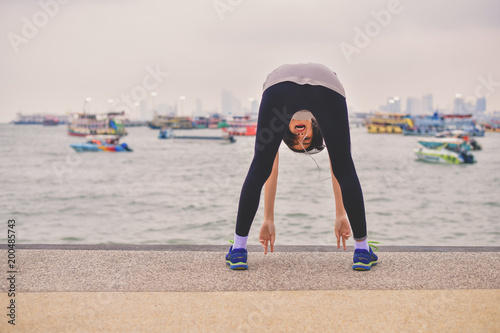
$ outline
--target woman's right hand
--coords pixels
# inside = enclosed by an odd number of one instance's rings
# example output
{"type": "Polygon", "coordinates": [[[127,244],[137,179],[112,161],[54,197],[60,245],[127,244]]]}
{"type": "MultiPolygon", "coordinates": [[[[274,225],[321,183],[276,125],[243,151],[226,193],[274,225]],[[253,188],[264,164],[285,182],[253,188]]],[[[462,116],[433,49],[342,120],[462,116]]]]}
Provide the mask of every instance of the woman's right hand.
{"type": "Polygon", "coordinates": [[[348,218],[346,214],[344,214],[336,217],[334,229],[336,238],[337,238],[337,248],[340,248],[340,241],[342,238],[343,248],[345,251],[346,249],[346,240],[348,240],[351,235],[351,229],[350,224],[348,218]]]}
{"type": "Polygon", "coordinates": [[[275,252],[274,251],[275,233],[276,235],[274,221],[266,220],[265,219],[261,227],[259,235],[259,240],[262,245],[264,248],[264,254],[267,254],[268,246],[270,242],[270,245],[271,253],[275,252]]]}

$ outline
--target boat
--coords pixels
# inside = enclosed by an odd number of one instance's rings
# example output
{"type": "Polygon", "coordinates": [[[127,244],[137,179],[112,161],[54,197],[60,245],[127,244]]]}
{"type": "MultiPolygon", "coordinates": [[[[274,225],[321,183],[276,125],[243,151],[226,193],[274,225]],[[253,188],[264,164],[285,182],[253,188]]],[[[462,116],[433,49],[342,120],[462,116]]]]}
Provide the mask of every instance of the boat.
{"type": "Polygon", "coordinates": [[[170,128],[164,128],[160,130],[158,137],[160,139],[179,139],[202,140],[211,140],[230,141],[228,142],[233,143],[236,141],[233,135],[232,135],[225,133],[223,135],[217,136],[197,135],[199,136],[193,135],[179,135],[174,133],[174,129],[170,128]]]}
{"type": "Polygon", "coordinates": [[[460,139],[464,140],[466,144],[470,146],[470,150],[481,150],[482,146],[478,143],[476,139],[470,137],[468,132],[461,130],[454,130],[450,131],[446,131],[440,132],[435,135],[436,138],[453,138],[460,139]]]}
{"type": "Polygon", "coordinates": [[[152,121],[147,124],[152,129],[161,129],[165,127],[168,127],[176,129],[193,129],[193,121],[191,117],[181,116],[163,115],[155,114],[155,115],[152,121]]]}
{"type": "Polygon", "coordinates": [[[485,131],[490,132],[500,132],[500,124],[495,125],[485,124],[484,127],[485,127],[485,131]]]}
{"type": "Polygon", "coordinates": [[[20,112],[18,112],[16,116],[16,118],[12,123],[16,125],[39,125],[43,124],[43,119],[44,115],[40,114],[24,114],[20,112]]]}
{"type": "Polygon", "coordinates": [[[373,115],[368,117],[367,118],[365,124],[369,133],[403,133],[402,127],[408,122],[409,115],[405,114],[395,113],[388,113],[378,112],[373,115]]]}
{"type": "Polygon", "coordinates": [[[458,149],[462,148],[468,151],[472,149],[471,145],[468,144],[464,139],[452,137],[445,137],[443,138],[435,137],[433,138],[424,138],[417,141],[420,144],[426,148],[432,149],[436,149],[445,145],[451,149],[458,149]]]}
{"type": "Polygon", "coordinates": [[[194,127],[198,129],[208,128],[208,124],[209,122],[207,117],[199,116],[201,117],[195,117],[194,121],[193,122],[194,127]]]}
{"type": "Polygon", "coordinates": [[[414,149],[414,152],[417,156],[417,160],[432,163],[457,164],[471,164],[477,162],[473,154],[464,150],[459,151],[459,152],[452,150],[447,149],[447,145],[445,144],[435,149],[421,148],[414,149]]]}
{"type": "Polygon", "coordinates": [[[15,120],[11,122],[15,125],[57,125],[49,120],[50,119],[57,121],[57,124],[68,124],[68,118],[66,115],[46,114],[47,113],[41,114],[42,113],[34,114],[25,114],[18,112],[15,120]]]}
{"type": "Polygon", "coordinates": [[[484,129],[482,125],[478,125],[475,120],[472,119],[472,114],[443,114],[439,115],[436,111],[432,116],[419,116],[411,117],[403,127],[403,135],[430,136],[434,136],[444,131],[452,131],[457,130],[466,132],[466,135],[471,136],[484,136],[484,129]]]}
{"type": "Polygon", "coordinates": [[[103,151],[110,152],[130,152],[133,150],[125,143],[119,144],[119,137],[111,138],[107,136],[87,136],[87,142],[83,143],[69,144],[77,152],[99,152],[103,151]]]}
{"type": "Polygon", "coordinates": [[[208,128],[217,129],[215,128],[227,127],[227,124],[223,118],[218,114],[214,114],[208,118],[208,128]]]}
{"type": "Polygon", "coordinates": [[[433,136],[446,128],[444,118],[437,115],[435,112],[433,116],[416,116],[409,118],[402,128],[403,132],[403,135],[424,136],[433,136]]]}
{"type": "Polygon", "coordinates": [[[228,133],[229,135],[238,136],[256,136],[257,122],[254,120],[252,120],[250,115],[245,116],[234,116],[226,121],[227,127],[222,127],[223,131],[228,133]]]}
{"type": "Polygon", "coordinates": [[[57,126],[59,123],[59,119],[57,117],[49,116],[45,116],[43,119],[43,126],[57,126]]]}
{"type": "Polygon", "coordinates": [[[489,116],[483,123],[483,125],[485,129],[485,131],[490,132],[500,132],[500,116],[497,111],[493,116],[489,116]]]}
{"type": "Polygon", "coordinates": [[[127,118],[125,118],[123,123],[126,128],[131,127],[138,127],[147,126],[147,121],[140,120],[136,119],[135,120],[131,120],[127,118]]]}
{"type": "Polygon", "coordinates": [[[68,134],[74,136],[102,135],[115,136],[119,136],[119,137],[127,135],[123,120],[124,112],[111,112],[103,114],[96,114],[78,113],[72,114],[72,120],[68,125],[68,134]]]}
{"type": "Polygon", "coordinates": [[[484,137],[484,126],[479,124],[472,118],[472,114],[456,115],[458,114],[453,114],[449,115],[443,115],[445,120],[446,128],[445,130],[457,130],[464,131],[465,135],[469,136],[484,137]]]}

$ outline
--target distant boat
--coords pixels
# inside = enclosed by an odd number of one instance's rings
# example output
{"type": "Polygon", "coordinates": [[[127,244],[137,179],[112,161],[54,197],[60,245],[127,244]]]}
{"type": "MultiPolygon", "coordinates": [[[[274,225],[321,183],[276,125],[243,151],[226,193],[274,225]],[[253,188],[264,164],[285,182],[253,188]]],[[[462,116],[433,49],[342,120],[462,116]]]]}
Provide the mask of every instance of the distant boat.
{"type": "Polygon", "coordinates": [[[498,116],[489,117],[483,124],[485,131],[490,132],[500,132],[500,116],[496,115],[498,116]]]}
{"type": "Polygon", "coordinates": [[[46,126],[55,126],[59,125],[59,119],[55,117],[51,116],[45,116],[43,119],[43,125],[46,126]]]}
{"type": "Polygon", "coordinates": [[[15,120],[11,122],[16,125],[55,125],[52,123],[46,123],[45,120],[48,119],[52,119],[57,120],[57,124],[63,124],[68,122],[66,115],[46,114],[47,113],[41,114],[42,113],[32,114],[25,114],[18,112],[15,120]]]}
{"type": "Polygon", "coordinates": [[[102,135],[117,136],[125,136],[127,133],[123,121],[124,112],[112,112],[104,114],[91,114],[81,113],[73,114],[73,119],[68,125],[68,134],[74,136],[102,135]]]}
{"type": "Polygon", "coordinates": [[[443,114],[439,115],[436,111],[432,116],[412,116],[403,127],[403,135],[428,136],[434,136],[439,133],[444,131],[459,130],[465,131],[470,136],[484,136],[484,129],[472,119],[472,114],[443,114]]]}
{"type": "Polygon", "coordinates": [[[227,125],[224,119],[219,116],[221,115],[215,114],[208,118],[208,128],[212,128],[214,129],[224,127],[228,126],[227,125]]]}
{"type": "Polygon", "coordinates": [[[205,128],[212,128],[217,129],[215,128],[220,128],[219,124],[224,123],[224,120],[217,114],[213,114],[212,116],[208,117],[200,116],[195,118],[193,122],[193,127],[196,128],[200,129],[205,128]]]}
{"type": "Polygon", "coordinates": [[[193,129],[193,121],[191,117],[180,116],[176,116],[162,115],[155,114],[155,115],[152,121],[147,124],[152,129],[160,129],[164,127],[168,127],[176,129],[193,129]]]}
{"type": "Polygon", "coordinates": [[[177,139],[200,140],[207,140],[230,141],[228,142],[233,143],[236,141],[232,135],[226,134],[221,135],[217,136],[199,135],[181,135],[175,134],[175,133],[174,129],[170,128],[164,128],[160,130],[158,137],[160,139],[177,139]]]}
{"type": "Polygon", "coordinates": [[[403,132],[402,128],[404,124],[408,122],[409,115],[405,114],[397,113],[388,113],[378,112],[366,118],[366,126],[369,133],[394,133],[399,134],[403,132]]]}
{"type": "Polygon", "coordinates": [[[194,127],[197,128],[201,129],[204,128],[208,128],[208,118],[204,117],[196,117],[194,121],[193,122],[194,127]]]}
{"type": "Polygon", "coordinates": [[[490,132],[500,132],[500,124],[496,125],[485,124],[484,127],[485,127],[485,131],[490,132]]]}
{"type": "Polygon", "coordinates": [[[229,135],[238,136],[255,136],[257,127],[257,120],[252,120],[249,115],[245,116],[233,116],[232,119],[228,119],[226,123],[227,123],[227,127],[223,127],[223,131],[227,132],[229,135]]]}
{"type": "Polygon", "coordinates": [[[80,143],[70,144],[71,147],[77,152],[131,152],[132,150],[126,143],[118,144],[119,137],[111,138],[107,136],[91,136],[87,137],[88,141],[84,143],[80,143]]]}

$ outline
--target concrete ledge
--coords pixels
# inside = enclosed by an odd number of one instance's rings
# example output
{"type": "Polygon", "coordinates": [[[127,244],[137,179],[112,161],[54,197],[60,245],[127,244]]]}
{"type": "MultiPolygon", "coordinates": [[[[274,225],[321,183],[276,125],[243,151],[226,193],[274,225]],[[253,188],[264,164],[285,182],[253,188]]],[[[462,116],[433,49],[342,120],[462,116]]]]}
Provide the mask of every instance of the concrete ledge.
{"type": "MultiPolygon", "coordinates": [[[[227,251],[230,245],[145,245],[123,244],[17,244],[16,249],[41,250],[83,250],[106,251],[190,251],[213,252],[222,252],[227,251]]],[[[500,252],[500,247],[447,246],[389,246],[379,245],[380,252],[500,252]]],[[[300,246],[293,246],[281,245],[275,247],[275,252],[343,252],[342,248],[337,250],[336,246],[314,246],[310,245],[300,246]]],[[[259,245],[250,245],[247,249],[251,252],[262,252],[263,248],[259,245]]],[[[0,244],[0,250],[7,249],[7,244],[0,244]]],[[[347,251],[353,251],[353,246],[348,246],[347,251]]]]}
{"type": "MultiPolygon", "coordinates": [[[[352,251],[337,250],[326,252],[280,252],[264,255],[261,248],[256,252],[250,252],[248,259],[250,269],[246,271],[233,271],[228,268],[224,258],[227,248],[223,251],[181,251],[178,247],[176,251],[110,250],[21,249],[17,248],[16,255],[18,290],[22,292],[110,292],[114,291],[141,292],[181,292],[304,290],[377,290],[468,289],[500,289],[500,252],[383,252],[379,252],[379,264],[369,272],[352,271],[352,251]]],[[[0,290],[7,290],[7,279],[0,279],[0,290]]],[[[0,255],[7,259],[7,250],[0,250],[0,255]]]]}
{"type": "MultiPolygon", "coordinates": [[[[312,332],[348,332],[361,331],[388,332],[500,332],[500,247],[380,247],[379,264],[367,272],[352,271],[352,249],[345,251],[326,246],[279,246],[274,254],[264,255],[261,246],[250,247],[249,258],[250,269],[246,271],[231,271],[223,260],[229,246],[144,245],[16,245],[16,327],[9,325],[7,316],[0,317],[0,332],[183,332],[187,331],[242,332],[274,332],[289,331],[312,332]],[[359,320],[360,308],[367,319],[359,320]]],[[[0,307],[9,305],[7,272],[0,280],[0,307]]],[[[7,246],[1,246],[0,257],[7,258],[7,246]]]]}

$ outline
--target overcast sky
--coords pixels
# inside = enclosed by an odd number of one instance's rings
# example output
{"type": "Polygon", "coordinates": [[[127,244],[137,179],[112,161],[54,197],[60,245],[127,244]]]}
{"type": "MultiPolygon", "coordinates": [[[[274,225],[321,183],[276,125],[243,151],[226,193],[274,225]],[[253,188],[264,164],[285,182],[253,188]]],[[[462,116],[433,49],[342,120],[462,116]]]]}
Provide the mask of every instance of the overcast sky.
{"type": "Polygon", "coordinates": [[[434,96],[434,107],[450,108],[456,93],[461,93],[472,101],[475,95],[487,95],[487,110],[500,110],[500,2],[496,0],[412,0],[391,1],[275,0],[197,0],[181,1],[159,0],[73,0],[63,4],[52,0],[32,1],[0,0],[1,61],[0,66],[0,122],[12,121],[19,109],[25,113],[81,111],[85,97],[92,97],[92,111],[107,111],[107,99],[120,100],[122,94],[139,96],[142,91],[158,91],[157,103],[175,104],[181,94],[186,96],[185,111],[194,110],[196,98],[201,98],[205,109],[220,108],[222,89],[231,91],[247,105],[249,97],[260,99],[263,82],[270,71],[284,63],[315,62],[323,63],[337,73],[345,89],[350,109],[356,111],[375,110],[391,96],[400,96],[404,110],[407,97],[418,97],[431,92],[434,96]],[[150,71],[158,72],[155,81],[150,71]],[[37,31],[29,28],[34,24],[37,31]]]}

